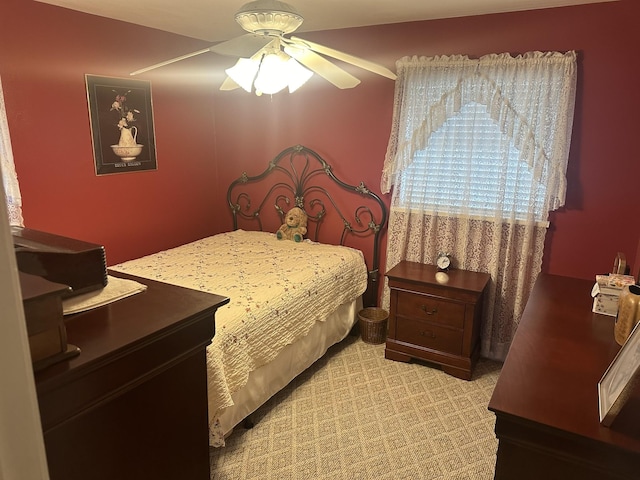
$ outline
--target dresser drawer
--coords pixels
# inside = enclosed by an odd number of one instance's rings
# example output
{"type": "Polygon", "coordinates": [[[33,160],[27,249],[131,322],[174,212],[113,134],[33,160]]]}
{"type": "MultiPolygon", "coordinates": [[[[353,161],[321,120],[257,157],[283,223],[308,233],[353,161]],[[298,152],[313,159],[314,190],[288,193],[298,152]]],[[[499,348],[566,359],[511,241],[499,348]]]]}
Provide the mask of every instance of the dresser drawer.
{"type": "Polygon", "coordinates": [[[455,329],[444,327],[427,322],[413,319],[403,318],[397,318],[397,332],[396,336],[397,340],[448,353],[456,355],[460,355],[462,351],[463,331],[455,329]]]}
{"type": "Polygon", "coordinates": [[[461,329],[464,328],[465,305],[444,300],[439,300],[429,296],[411,292],[399,291],[397,295],[397,315],[417,319],[461,329]]]}

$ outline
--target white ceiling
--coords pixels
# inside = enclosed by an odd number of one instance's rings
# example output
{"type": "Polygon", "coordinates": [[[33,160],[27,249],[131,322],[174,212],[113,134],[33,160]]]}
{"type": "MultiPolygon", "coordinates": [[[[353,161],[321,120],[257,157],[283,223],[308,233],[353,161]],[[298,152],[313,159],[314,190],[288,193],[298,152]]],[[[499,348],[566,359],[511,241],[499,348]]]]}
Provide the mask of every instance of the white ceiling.
{"type": "MultiPolygon", "coordinates": [[[[304,18],[304,22],[297,32],[304,32],[413,21],[545,8],[612,1],[618,0],[287,0],[304,18]]],[[[162,30],[212,42],[226,40],[245,33],[234,21],[235,12],[249,0],[35,0],[41,2],[162,30]]]]}

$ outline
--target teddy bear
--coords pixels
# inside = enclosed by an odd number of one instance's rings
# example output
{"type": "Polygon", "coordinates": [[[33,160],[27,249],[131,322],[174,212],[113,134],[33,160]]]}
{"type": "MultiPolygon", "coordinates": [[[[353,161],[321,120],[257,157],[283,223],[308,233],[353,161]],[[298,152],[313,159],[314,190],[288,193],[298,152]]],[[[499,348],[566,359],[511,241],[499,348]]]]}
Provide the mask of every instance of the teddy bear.
{"type": "Polygon", "coordinates": [[[303,240],[303,236],[307,233],[307,215],[300,207],[293,207],[286,213],[285,222],[277,231],[276,235],[279,240],[285,239],[286,240],[292,240],[296,242],[300,242],[303,240]]]}

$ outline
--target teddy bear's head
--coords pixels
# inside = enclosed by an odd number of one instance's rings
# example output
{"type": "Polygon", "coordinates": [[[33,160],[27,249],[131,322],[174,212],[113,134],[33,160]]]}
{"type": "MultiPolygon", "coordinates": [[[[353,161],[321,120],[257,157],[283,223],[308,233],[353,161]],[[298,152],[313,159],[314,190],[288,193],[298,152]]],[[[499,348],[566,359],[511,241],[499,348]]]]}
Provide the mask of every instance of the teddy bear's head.
{"type": "Polygon", "coordinates": [[[307,216],[305,212],[301,209],[297,207],[292,207],[289,211],[286,216],[285,223],[290,228],[298,228],[307,226],[307,216]]]}

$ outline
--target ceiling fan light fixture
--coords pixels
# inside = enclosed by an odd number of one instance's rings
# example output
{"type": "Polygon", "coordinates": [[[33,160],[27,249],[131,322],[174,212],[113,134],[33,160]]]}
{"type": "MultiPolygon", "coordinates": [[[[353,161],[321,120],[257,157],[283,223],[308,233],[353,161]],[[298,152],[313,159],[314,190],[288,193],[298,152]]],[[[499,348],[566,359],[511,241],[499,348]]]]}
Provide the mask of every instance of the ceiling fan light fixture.
{"type": "Polygon", "coordinates": [[[303,17],[298,13],[294,7],[284,2],[273,0],[257,0],[248,3],[242,6],[235,16],[236,22],[245,30],[251,33],[262,34],[281,35],[293,32],[303,23],[303,17]]]}
{"type": "Polygon", "coordinates": [[[288,73],[288,67],[287,63],[290,57],[282,52],[268,53],[262,59],[258,73],[255,79],[254,86],[257,94],[274,94],[282,90],[287,87],[289,82],[288,73]]]}
{"type": "Polygon", "coordinates": [[[234,66],[227,69],[225,71],[229,77],[247,92],[251,93],[254,80],[260,66],[259,60],[243,58],[240,58],[234,66]]]}
{"type": "Polygon", "coordinates": [[[291,58],[287,61],[287,65],[289,80],[288,86],[290,94],[294,92],[303,85],[313,76],[313,72],[303,66],[293,58],[291,58]]]}
{"type": "MultiPolygon", "coordinates": [[[[225,70],[229,78],[236,84],[249,93],[255,88],[256,95],[269,94],[274,94],[288,87],[290,94],[297,90],[313,76],[313,72],[309,70],[283,52],[273,51],[257,58],[240,58],[234,66],[225,70]]],[[[229,85],[223,84],[222,89],[229,89],[229,85]]]]}

